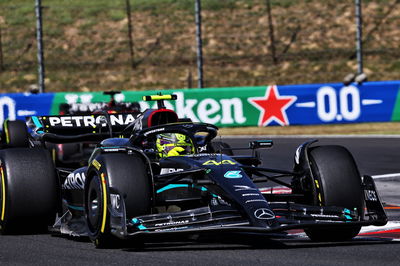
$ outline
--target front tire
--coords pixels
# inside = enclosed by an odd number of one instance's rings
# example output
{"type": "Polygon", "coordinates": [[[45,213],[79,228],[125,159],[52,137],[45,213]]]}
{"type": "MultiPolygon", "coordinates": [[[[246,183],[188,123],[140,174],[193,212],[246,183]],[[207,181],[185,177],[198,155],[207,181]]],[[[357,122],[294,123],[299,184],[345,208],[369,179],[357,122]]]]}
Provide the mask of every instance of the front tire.
{"type": "MultiPolygon", "coordinates": [[[[360,216],[363,217],[364,207],[363,192],[362,188],[361,177],[353,157],[347,149],[341,146],[332,145],[330,146],[319,146],[310,149],[309,157],[310,161],[310,165],[313,177],[313,205],[326,206],[333,206],[344,207],[351,210],[357,209],[360,216]]],[[[311,228],[304,230],[312,241],[342,241],[352,239],[359,233],[361,226],[343,227],[337,227],[333,226],[324,228],[311,228]]]]}
{"type": "Polygon", "coordinates": [[[94,242],[96,247],[101,248],[107,248],[111,247],[116,244],[117,240],[111,235],[109,225],[105,223],[109,220],[109,214],[107,208],[107,203],[108,197],[106,189],[102,187],[101,182],[99,176],[94,176],[90,181],[87,193],[86,204],[86,212],[87,222],[90,233],[91,240],[94,242]]]}
{"type": "Polygon", "coordinates": [[[103,154],[96,158],[98,170],[94,166],[89,175],[90,176],[85,189],[85,208],[86,216],[89,232],[89,236],[97,248],[108,248],[119,247],[120,243],[119,239],[111,233],[110,214],[109,206],[111,202],[110,191],[118,191],[124,203],[126,215],[127,219],[150,213],[151,203],[151,182],[146,170],[146,166],[141,157],[135,154],[129,155],[121,153],[103,154]]]}

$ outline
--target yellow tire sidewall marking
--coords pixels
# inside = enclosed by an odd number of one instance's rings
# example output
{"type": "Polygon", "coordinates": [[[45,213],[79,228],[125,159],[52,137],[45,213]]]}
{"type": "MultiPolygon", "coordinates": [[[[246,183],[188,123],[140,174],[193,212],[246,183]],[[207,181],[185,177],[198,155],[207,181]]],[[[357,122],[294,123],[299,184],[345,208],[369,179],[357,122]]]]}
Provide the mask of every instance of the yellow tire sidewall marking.
{"type": "Polygon", "coordinates": [[[4,128],[6,139],[6,143],[9,144],[10,142],[9,132],[8,128],[8,124],[9,120],[7,119],[6,119],[4,124],[4,128]]]}
{"type": "Polygon", "coordinates": [[[5,185],[5,181],[3,167],[0,167],[1,177],[2,194],[2,202],[1,221],[4,221],[5,213],[6,198],[5,185]]]}
{"type": "Polygon", "coordinates": [[[103,233],[104,233],[105,229],[107,214],[107,189],[105,177],[104,173],[101,173],[101,184],[103,193],[103,211],[101,227],[100,232],[103,233]]]}

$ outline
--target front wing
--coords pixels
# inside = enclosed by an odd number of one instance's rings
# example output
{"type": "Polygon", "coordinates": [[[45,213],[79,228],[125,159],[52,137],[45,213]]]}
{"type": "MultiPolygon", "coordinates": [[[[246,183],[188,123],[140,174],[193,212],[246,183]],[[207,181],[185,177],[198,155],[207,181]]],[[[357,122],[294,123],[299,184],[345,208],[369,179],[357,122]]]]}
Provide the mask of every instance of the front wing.
{"type": "Polygon", "coordinates": [[[270,203],[271,210],[265,210],[260,212],[260,219],[275,219],[279,222],[269,227],[260,227],[252,226],[246,216],[246,215],[222,200],[214,198],[209,206],[200,208],[170,213],[164,213],[140,216],[128,220],[124,215],[123,206],[117,211],[111,211],[111,227],[113,234],[120,238],[125,239],[139,237],[153,236],[175,234],[192,234],[222,232],[232,232],[255,233],[268,234],[271,238],[278,233],[285,233],[285,231],[292,229],[305,229],[315,227],[328,227],[343,228],[356,226],[383,225],[387,224],[387,217],[382,205],[377,191],[371,176],[364,176],[363,189],[364,187],[365,213],[362,217],[354,210],[332,206],[324,206],[326,207],[304,205],[290,202],[282,203],[270,203]]]}

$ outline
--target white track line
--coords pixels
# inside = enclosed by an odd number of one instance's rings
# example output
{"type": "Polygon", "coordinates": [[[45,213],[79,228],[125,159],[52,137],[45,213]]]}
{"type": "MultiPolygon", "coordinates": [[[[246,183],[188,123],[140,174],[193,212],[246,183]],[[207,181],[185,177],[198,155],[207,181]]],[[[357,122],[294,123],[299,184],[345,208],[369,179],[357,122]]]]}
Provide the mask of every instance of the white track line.
{"type": "Polygon", "coordinates": [[[396,178],[400,178],[400,173],[392,173],[392,174],[376,175],[372,176],[372,178],[376,180],[379,179],[385,179],[396,178]]]}
{"type": "MultiPolygon", "coordinates": [[[[231,138],[235,139],[252,138],[268,138],[266,139],[273,138],[316,138],[314,139],[323,138],[400,138],[400,135],[222,135],[224,136],[219,136],[219,138],[231,138]]],[[[391,173],[393,174],[375,175],[371,177],[376,180],[381,179],[400,178],[400,173],[391,173]]]]}
{"type": "Polygon", "coordinates": [[[400,222],[398,221],[390,221],[384,226],[366,226],[361,229],[360,233],[366,233],[380,231],[386,231],[398,229],[400,228],[400,222]]]}
{"type": "MultiPolygon", "coordinates": [[[[282,186],[278,186],[274,187],[263,187],[258,189],[264,193],[273,193],[274,190],[276,194],[282,193],[292,193],[287,189],[291,190],[289,188],[282,186]]],[[[391,173],[393,174],[375,175],[371,176],[374,180],[385,179],[389,179],[400,178],[400,173],[391,173]]]]}

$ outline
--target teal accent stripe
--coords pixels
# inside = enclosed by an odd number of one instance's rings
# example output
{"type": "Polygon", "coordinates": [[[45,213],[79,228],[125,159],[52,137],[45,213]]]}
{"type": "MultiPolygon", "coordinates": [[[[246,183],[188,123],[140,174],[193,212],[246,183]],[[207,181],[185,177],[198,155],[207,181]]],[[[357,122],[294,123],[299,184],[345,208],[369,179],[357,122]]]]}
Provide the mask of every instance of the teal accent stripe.
{"type": "MultiPolygon", "coordinates": [[[[200,186],[185,184],[170,184],[157,190],[156,193],[160,193],[165,191],[168,190],[178,188],[185,188],[192,187],[196,189],[198,189],[202,191],[208,191],[208,189],[204,187],[200,186]]],[[[215,194],[211,193],[212,196],[215,197],[219,197],[215,194]]]]}
{"type": "Polygon", "coordinates": [[[138,218],[133,218],[132,221],[133,224],[137,226],[138,229],[142,230],[146,230],[148,228],[146,227],[145,226],[141,224],[140,220],[136,219],[138,218]]]}
{"type": "Polygon", "coordinates": [[[67,207],[75,210],[84,211],[84,207],[75,206],[71,205],[67,205],[69,206],[67,207]]]}
{"type": "Polygon", "coordinates": [[[146,230],[147,229],[144,225],[140,225],[139,224],[138,229],[142,230],[146,230]]]}
{"type": "Polygon", "coordinates": [[[37,116],[32,116],[32,119],[34,123],[37,128],[43,128],[43,126],[40,122],[37,116]]]}
{"type": "MultiPolygon", "coordinates": [[[[43,126],[39,120],[37,116],[32,116],[32,120],[37,128],[38,129],[43,129],[43,126]]],[[[37,131],[37,133],[43,133],[43,131],[37,131]]]]}
{"type": "Polygon", "coordinates": [[[170,184],[160,189],[158,189],[156,193],[160,193],[165,191],[168,190],[176,188],[180,188],[189,187],[189,185],[187,184],[170,184]]]}
{"type": "MultiPolygon", "coordinates": [[[[164,191],[172,189],[177,188],[189,187],[191,185],[185,184],[170,184],[166,186],[156,191],[158,192],[155,193],[160,193],[164,191]]],[[[193,186],[193,188],[200,189],[198,190],[204,191],[208,191],[207,188],[200,186],[193,186]]]]}

